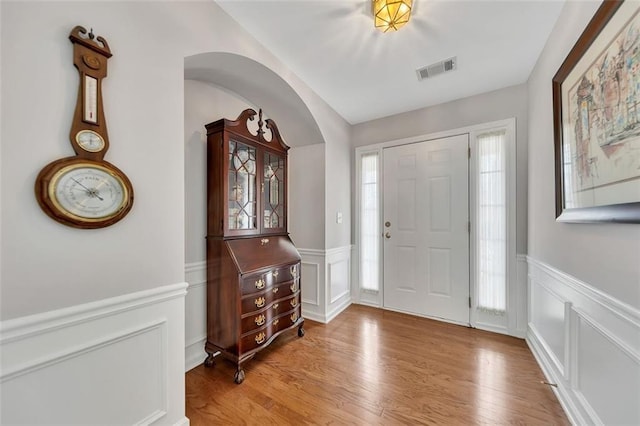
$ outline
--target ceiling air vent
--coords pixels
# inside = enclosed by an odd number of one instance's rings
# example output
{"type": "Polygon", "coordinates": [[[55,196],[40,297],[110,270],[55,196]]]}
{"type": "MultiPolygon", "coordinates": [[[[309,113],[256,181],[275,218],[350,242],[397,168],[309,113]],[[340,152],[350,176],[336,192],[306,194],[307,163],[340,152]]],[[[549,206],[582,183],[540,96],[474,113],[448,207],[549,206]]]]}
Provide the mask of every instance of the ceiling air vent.
{"type": "Polygon", "coordinates": [[[424,67],[417,69],[416,72],[419,80],[430,78],[443,73],[452,71],[457,69],[457,57],[452,57],[424,67]]]}

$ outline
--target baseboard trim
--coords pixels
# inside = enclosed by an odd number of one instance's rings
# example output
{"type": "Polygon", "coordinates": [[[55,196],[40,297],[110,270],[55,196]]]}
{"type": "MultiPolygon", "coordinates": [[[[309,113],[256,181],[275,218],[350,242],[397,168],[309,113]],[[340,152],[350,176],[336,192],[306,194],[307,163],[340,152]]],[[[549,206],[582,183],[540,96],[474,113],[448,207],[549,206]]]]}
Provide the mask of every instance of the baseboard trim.
{"type": "Polygon", "coordinates": [[[203,363],[206,357],[206,353],[204,349],[206,341],[206,336],[205,336],[190,343],[187,343],[185,350],[185,372],[189,371],[203,363]]]}
{"type": "Polygon", "coordinates": [[[558,387],[550,386],[556,396],[569,420],[574,425],[582,425],[591,423],[582,417],[579,410],[570,397],[569,392],[565,386],[563,377],[556,375],[554,367],[556,362],[547,355],[551,352],[545,351],[543,342],[533,327],[530,327],[527,334],[526,341],[534,357],[541,368],[547,382],[552,383],[558,387]]]}
{"type": "Polygon", "coordinates": [[[522,330],[509,330],[509,328],[490,324],[486,323],[477,322],[475,326],[476,329],[486,331],[518,338],[522,339],[526,339],[526,332],[522,330]]]}
{"type": "Polygon", "coordinates": [[[185,417],[179,421],[178,422],[173,425],[175,426],[190,426],[190,420],[186,417],[185,417]]]}
{"type": "Polygon", "coordinates": [[[150,425],[154,423],[163,417],[167,414],[167,412],[162,410],[157,410],[157,411],[149,415],[149,416],[142,420],[134,424],[134,426],[143,426],[150,425]]]}
{"type": "Polygon", "coordinates": [[[322,315],[316,313],[310,312],[306,312],[308,313],[303,313],[303,317],[306,319],[325,324],[327,323],[326,318],[322,315]]]}
{"type": "Polygon", "coordinates": [[[342,312],[350,306],[352,302],[350,298],[346,298],[345,300],[338,305],[327,314],[326,323],[328,323],[336,317],[342,312]]]}

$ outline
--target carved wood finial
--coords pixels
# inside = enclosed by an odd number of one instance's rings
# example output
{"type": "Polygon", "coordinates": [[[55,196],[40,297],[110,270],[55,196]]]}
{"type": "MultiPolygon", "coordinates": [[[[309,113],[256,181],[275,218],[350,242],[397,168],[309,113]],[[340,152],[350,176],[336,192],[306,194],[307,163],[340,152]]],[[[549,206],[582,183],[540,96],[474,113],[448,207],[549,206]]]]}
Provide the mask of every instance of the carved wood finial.
{"type": "Polygon", "coordinates": [[[263,127],[262,114],[262,110],[260,107],[259,112],[258,131],[258,138],[265,140],[264,139],[264,132],[263,127]]]}
{"type": "Polygon", "coordinates": [[[89,34],[83,26],[75,26],[70,33],[69,38],[72,42],[80,44],[94,51],[103,55],[108,58],[112,56],[109,46],[105,39],[101,36],[95,37],[95,36],[91,27],[89,34]]]}

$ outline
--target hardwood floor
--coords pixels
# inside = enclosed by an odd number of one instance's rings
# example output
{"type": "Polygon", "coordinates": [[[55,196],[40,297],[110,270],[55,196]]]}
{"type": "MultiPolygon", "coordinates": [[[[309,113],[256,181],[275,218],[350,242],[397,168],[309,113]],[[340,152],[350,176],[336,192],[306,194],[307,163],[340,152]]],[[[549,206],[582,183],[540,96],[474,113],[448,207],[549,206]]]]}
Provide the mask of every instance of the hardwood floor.
{"type": "Polygon", "coordinates": [[[235,366],[217,357],[214,368],[197,367],[186,374],[186,413],[193,426],[220,424],[344,424],[367,425],[416,424],[462,425],[481,424],[565,425],[569,423],[550,387],[540,382],[545,378],[523,340],[403,314],[353,304],[329,324],[325,325],[307,320],[305,324],[306,335],[299,339],[295,330],[284,334],[245,365],[246,380],[238,386],[233,381],[235,366]]]}

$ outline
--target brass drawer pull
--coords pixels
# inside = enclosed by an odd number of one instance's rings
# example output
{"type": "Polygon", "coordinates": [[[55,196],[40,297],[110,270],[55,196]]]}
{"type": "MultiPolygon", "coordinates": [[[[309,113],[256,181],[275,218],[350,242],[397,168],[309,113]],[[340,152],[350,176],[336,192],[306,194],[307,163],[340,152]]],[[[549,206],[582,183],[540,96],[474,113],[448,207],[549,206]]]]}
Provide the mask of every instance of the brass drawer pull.
{"type": "Polygon", "coordinates": [[[279,274],[280,273],[276,270],[277,271],[273,271],[272,274],[273,278],[277,278],[279,274]]]}
{"type": "Polygon", "coordinates": [[[261,314],[255,318],[255,321],[256,325],[260,326],[264,324],[266,320],[265,315],[261,314]]]}
{"type": "Polygon", "coordinates": [[[265,333],[263,332],[262,332],[255,336],[255,341],[257,344],[261,344],[265,341],[266,337],[265,333]]]}
{"type": "Polygon", "coordinates": [[[276,287],[274,288],[273,289],[273,293],[275,294],[280,290],[278,289],[280,288],[276,287]]]}
{"type": "Polygon", "coordinates": [[[259,308],[264,306],[265,304],[265,299],[264,297],[260,297],[256,299],[255,300],[255,306],[259,308]]]}
{"type": "Polygon", "coordinates": [[[278,303],[277,303],[273,305],[273,309],[276,310],[278,309],[279,305],[278,303]]]}
{"type": "Polygon", "coordinates": [[[294,293],[297,289],[297,287],[295,283],[291,285],[290,288],[291,292],[294,293]]]}
{"type": "Polygon", "coordinates": [[[256,289],[262,289],[264,288],[266,284],[264,280],[262,279],[260,279],[256,281],[255,284],[256,289]]]}
{"type": "Polygon", "coordinates": [[[261,240],[261,245],[264,245],[269,243],[269,239],[268,238],[264,238],[262,239],[261,240]]]}
{"type": "Polygon", "coordinates": [[[297,275],[298,274],[297,269],[297,265],[294,265],[290,267],[290,272],[293,278],[295,278],[297,275]]]}
{"type": "Polygon", "coordinates": [[[274,326],[278,324],[279,323],[279,319],[275,319],[273,322],[273,324],[274,326]]]}
{"type": "Polygon", "coordinates": [[[298,299],[292,299],[290,302],[290,303],[292,307],[296,307],[298,303],[297,300],[298,299]]]}
{"type": "Polygon", "coordinates": [[[294,322],[298,319],[298,315],[297,312],[293,312],[295,313],[291,314],[290,318],[292,322],[294,322]]]}

